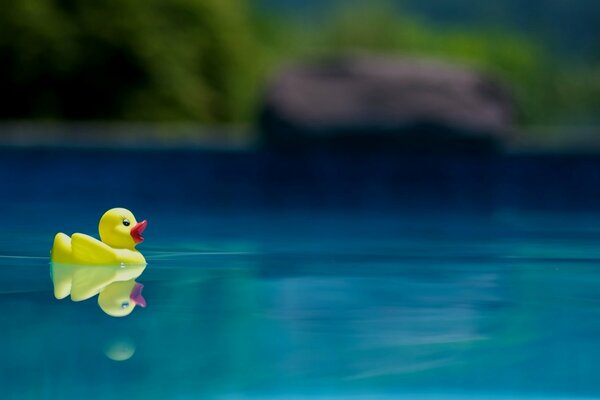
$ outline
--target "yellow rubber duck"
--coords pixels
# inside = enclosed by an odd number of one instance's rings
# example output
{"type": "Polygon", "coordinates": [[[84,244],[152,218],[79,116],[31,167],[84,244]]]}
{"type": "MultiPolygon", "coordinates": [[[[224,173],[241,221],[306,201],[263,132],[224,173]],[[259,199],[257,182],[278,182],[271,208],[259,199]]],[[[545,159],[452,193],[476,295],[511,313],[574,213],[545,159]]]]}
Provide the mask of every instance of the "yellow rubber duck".
{"type": "Polygon", "coordinates": [[[104,213],[99,222],[99,232],[101,240],[79,233],[75,233],[70,237],[63,233],[59,233],[55,236],[51,254],[51,261],[64,264],[105,265],[146,265],[146,261],[142,254],[134,248],[143,241],[142,234],[148,224],[146,220],[138,222],[129,210],[122,208],[113,208],[104,213]]]}
{"type": "Polygon", "coordinates": [[[129,315],[137,305],[146,308],[146,302],[142,295],[143,285],[134,281],[145,271],[146,265],[87,265],[65,264],[53,262],[51,266],[51,275],[54,286],[54,296],[58,299],[63,299],[70,295],[72,301],[81,301],[86,300],[98,294],[98,303],[102,310],[112,316],[119,317],[129,315]]]}

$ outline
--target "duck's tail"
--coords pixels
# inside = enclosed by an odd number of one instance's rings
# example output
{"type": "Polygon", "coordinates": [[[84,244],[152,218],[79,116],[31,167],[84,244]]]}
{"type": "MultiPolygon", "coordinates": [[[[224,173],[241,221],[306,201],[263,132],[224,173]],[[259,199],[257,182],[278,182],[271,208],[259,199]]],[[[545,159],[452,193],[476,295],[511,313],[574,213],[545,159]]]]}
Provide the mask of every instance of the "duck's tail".
{"type": "Polygon", "coordinates": [[[58,233],[55,237],[51,252],[51,259],[52,263],[51,270],[51,275],[54,286],[54,294],[57,299],[61,299],[66,297],[70,294],[71,288],[71,279],[68,265],[71,259],[71,238],[63,233],[58,233]]]}
{"type": "Polygon", "coordinates": [[[63,233],[57,233],[54,239],[54,242],[51,251],[51,261],[58,263],[68,263],[71,259],[72,252],[71,247],[71,238],[63,233]]]}

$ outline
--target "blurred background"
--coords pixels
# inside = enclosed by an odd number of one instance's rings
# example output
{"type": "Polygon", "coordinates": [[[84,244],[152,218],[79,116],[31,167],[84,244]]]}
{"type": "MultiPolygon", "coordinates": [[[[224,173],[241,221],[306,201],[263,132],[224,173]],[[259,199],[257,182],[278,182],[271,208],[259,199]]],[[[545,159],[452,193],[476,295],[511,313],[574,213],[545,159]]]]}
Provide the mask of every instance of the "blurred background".
{"type": "MultiPolygon", "coordinates": [[[[412,82],[420,68],[443,62],[441,69],[421,78],[416,86],[400,85],[408,98],[385,92],[379,102],[395,104],[396,111],[410,106],[410,99],[429,94],[427,105],[444,95],[430,87],[436,76],[443,75],[450,66],[480,75],[501,86],[508,97],[501,102],[512,109],[499,128],[518,132],[516,138],[539,145],[592,140],[600,118],[600,6],[595,0],[506,0],[490,3],[468,0],[399,0],[351,1],[235,0],[117,1],[26,0],[3,2],[0,18],[0,90],[4,95],[0,104],[2,142],[45,140],[40,131],[57,134],[51,127],[63,122],[118,122],[136,126],[112,134],[136,136],[170,123],[172,129],[160,129],[162,141],[193,137],[202,144],[245,145],[256,143],[270,121],[286,115],[286,102],[295,90],[287,83],[295,78],[325,85],[339,78],[357,56],[367,66],[341,83],[342,91],[358,82],[375,89],[380,82],[412,82]],[[401,77],[377,80],[389,64],[407,59],[420,61],[401,77]],[[319,80],[298,71],[298,66],[326,70],[322,63],[338,62],[338,70],[319,80]],[[14,126],[15,121],[34,121],[26,126],[14,126]],[[269,88],[275,86],[278,96],[269,96],[269,88]],[[260,122],[266,108],[268,112],[267,122],[260,122]],[[383,67],[374,60],[384,57],[383,67]]],[[[401,124],[388,114],[375,121],[358,118],[354,125],[369,128],[386,124],[396,129],[401,125],[434,121],[449,105],[443,102],[435,107],[422,106],[402,118],[401,124]]],[[[343,104],[343,96],[336,93],[321,101],[330,109],[354,107],[365,108],[364,104],[343,104]]],[[[452,89],[454,98],[469,97],[469,87],[452,85],[453,76],[436,85],[452,89]]],[[[295,127],[311,118],[298,104],[289,105],[296,111],[295,127]]],[[[336,117],[327,114],[317,121],[323,126],[336,117]]],[[[441,126],[454,128],[457,123],[442,118],[441,126]]],[[[321,94],[314,91],[303,96],[310,99],[321,94]]],[[[67,133],[82,136],[81,129],[67,133]]],[[[470,117],[458,116],[459,123],[470,117]]]]}

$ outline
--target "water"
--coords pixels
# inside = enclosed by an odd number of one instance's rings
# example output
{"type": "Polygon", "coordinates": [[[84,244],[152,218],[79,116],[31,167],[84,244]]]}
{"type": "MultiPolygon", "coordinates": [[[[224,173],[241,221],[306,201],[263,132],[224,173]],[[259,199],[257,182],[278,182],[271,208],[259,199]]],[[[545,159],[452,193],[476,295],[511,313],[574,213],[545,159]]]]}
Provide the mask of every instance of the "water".
{"type": "MultiPolygon", "coordinates": [[[[207,178],[172,175],[186,195],[176,195],[174,183],[161,179],[130,181],[127,175],[154,168],[158,155],[130,155],[126,164],[139,166],[118,176],[126,182],[88,180],[78,171],[57,175],[71,161],[90,168],[86,172],[99,177],[113,153],[45,155],[45,168],[37,168],[40,159],[24,153],[5,157],[0,182],[6,190],[0,213],[0,382],[3,399],[128,398],[402,398],[411,399],[514,398],[600,398],[596,361],[600,356],[600,214],[592,208],[576,210],[579,195],[557,196],[543,204],[562,204],[555,209],[514,207],[532,202],[531,189],[512,190],[489,204],[487,192],[500,193],[507,182],[498,177],[490,187],[483,179],[460,186],[454,179],[435,181],[428,192],[414,184],[401,186],[414,194],[412,199],[390,194],[389,182],[371,185],[365,198],[338,174],[339,185],[323,189],[323,179],[308,182],[300,172],[276,185],[254,170],[237,180],[222,172],[233,164],[210,159],[178,161],[193,171],[211,165],[220,185],[207,184],[207,178]],[[145,242],[139,246],[150,264],[137,280],[145,285],[146,308],[136,308],[129,317],[113,318],[103,313],[94,298],[80,303],[53,299],[47,255],[53,236],[58,230],[94,234],[98,218],[107,208],[127,204],[139,219],[149,219],[145,242]],[[38,188],[43,197],[26,195],[38,188]],[[432,193],[448,194],[442,199],[428,196],[432,193]],[[415,198],[423,199],[424,206],[417,208],[415,198]],[[266,200],[265,192],[277,198],[266,200]],[[220,202],[201,199],[212,196],[220,202]]],[[[560,191],[549,185],[546,195],[560,191]]]]}

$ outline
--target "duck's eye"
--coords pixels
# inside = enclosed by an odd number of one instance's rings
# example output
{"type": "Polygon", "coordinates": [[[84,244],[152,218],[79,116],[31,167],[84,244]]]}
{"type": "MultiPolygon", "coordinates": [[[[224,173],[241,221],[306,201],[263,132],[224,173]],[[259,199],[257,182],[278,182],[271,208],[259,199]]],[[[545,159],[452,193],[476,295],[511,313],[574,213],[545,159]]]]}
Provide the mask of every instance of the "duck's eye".
{"type": "Polygon", "coordinates": [[[123,309],[128,308],[129,304],[129,302],[124,302],[121,304],[121,308],[123,309]]]}
{"type": "Polygon", "coordinates": [[[124,219],[123,221],[123,225],[128,226],[130,226],[130,221],[128,219],[124,219]]]}

